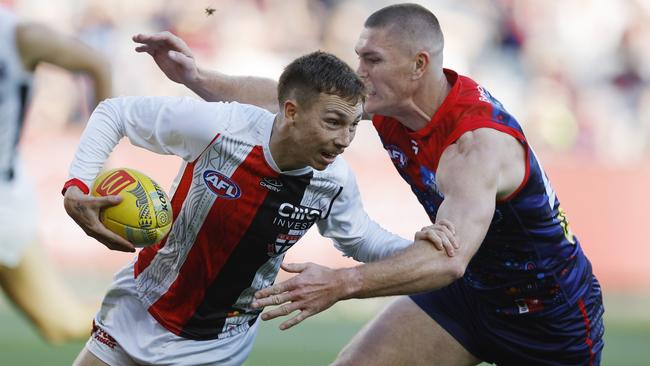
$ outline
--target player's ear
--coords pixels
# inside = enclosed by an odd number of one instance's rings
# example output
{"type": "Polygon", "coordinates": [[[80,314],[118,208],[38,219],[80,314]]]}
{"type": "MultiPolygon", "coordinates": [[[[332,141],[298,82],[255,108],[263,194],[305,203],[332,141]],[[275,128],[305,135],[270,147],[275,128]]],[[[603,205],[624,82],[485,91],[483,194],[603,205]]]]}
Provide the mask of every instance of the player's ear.
{"type": "Polygon", "coordinates": [[[297,103],[294,99],[289,99],[284,102],[283,106],[283,110],[284,114],[286,120],[290,122],[294,122],[297,114],[297,103]]]}
{"type": "Polygon", "coordinates": [[[414,61],[414,67],[412,75],[412,80],[416,80],[420,78],[425,72],[429,65],[430,61],[430,56],[427,52],[421,51],[416,54],[414,61]]]}

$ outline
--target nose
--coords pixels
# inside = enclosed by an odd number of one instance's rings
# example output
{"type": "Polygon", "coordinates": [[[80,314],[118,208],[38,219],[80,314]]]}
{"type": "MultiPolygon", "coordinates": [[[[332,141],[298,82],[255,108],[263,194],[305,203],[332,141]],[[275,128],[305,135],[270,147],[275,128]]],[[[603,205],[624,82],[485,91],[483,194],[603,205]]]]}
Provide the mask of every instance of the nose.
{"type": "Polygon", "coordinates": [[[351,130],[347,128],[343,128],[334,141],[335,144],[337,148],[342,150],[348,147],[351,143],[354,137],[354,133],[350,131],[351,130]]]}
{"type": "Polygon", "coordinates": [[[359,64],[357,68],[356,72],[360,78],[365,79],[367,78],[367,71],[363,66],[363,62],[359,61],[359,64]]]}

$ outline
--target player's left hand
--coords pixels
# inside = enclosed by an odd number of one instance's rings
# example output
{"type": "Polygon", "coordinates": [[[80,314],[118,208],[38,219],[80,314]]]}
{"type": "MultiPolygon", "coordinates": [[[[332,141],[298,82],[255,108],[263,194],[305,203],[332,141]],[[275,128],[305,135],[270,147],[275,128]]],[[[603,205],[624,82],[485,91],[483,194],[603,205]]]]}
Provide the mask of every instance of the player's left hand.
{"type": "Polygon", "coordinates": [[[441,219],[432,225],[424,227],[415,234],[415,241],[420,240],[425,240],[430,242],[439,250],[444,250],[450,258],[456,254],[456,250],[460,248],[459,242],[456,236],[455,227],[449,220],[441,219]]]}
{"type": "Polygon", "coordinates": [[[285,331],[309,317],[327,309],[343,297],[342,287],[343,279],[340,271],[312,263],[301,263],[299,264],[282,264],[282,269],[291,273],[299,274],[287,280],[255,292],[255,299],[252,304],[253,308],[262,308],[273,305],[278,306],[260,315],[264,321],[269,320],[282,316],[286,316],[297,310],[301,311],[297,315],[282,323],[279,328],[285,331]]]}
{"type": "Polygon", "coordinates": [[[152,56],[156,63],[169,79],[180,84],[189,85],[195,82],[199,77],[199,70],[195,62],[194,56],[191,50],[183,40],[170,32],[166,31],[162,32],[149,34],[137,34],[132,37],[133,41],[140,44],[135,50],[140,53],[145,52],[152,56]]]}

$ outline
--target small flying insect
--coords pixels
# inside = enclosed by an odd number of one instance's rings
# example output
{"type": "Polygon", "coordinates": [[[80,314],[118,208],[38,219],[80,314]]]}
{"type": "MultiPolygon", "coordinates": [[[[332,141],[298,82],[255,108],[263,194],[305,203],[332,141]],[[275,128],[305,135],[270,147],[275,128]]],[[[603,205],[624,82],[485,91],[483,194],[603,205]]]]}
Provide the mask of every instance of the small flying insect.
{"type": "Polygon", "coordinates": [[[216,10],[216,9],[209,6],[205,8],[205,12],[206,16],[210,16],[213,15],[216,10]]]}

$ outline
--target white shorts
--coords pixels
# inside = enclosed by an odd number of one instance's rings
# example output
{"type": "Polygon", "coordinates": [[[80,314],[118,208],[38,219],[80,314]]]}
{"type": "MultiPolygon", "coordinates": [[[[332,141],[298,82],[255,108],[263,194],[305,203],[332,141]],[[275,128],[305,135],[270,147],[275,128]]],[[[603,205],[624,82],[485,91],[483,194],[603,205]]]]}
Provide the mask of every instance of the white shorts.
{"type": "Polygon", "coordinates": [[[20,262],[26,249],[35,242],[36,238],[38,221],[38,213],[36,209],[36,204],[35,193],[32,182],[25,176],[22,169],[17,169],[16,174],[13,180],[8,182],[0,180],[0,264],[9,267],[16,267],[20,262]]]}
{"type": "Polygon", "coordinates": [[[258,326],[259,320],[246,331],[226,338],[211,340],[192,340],[177,336],[160,325],[148,312],[137,297],[132,262],[116,274],[114,281],[104,299],[100,310],[96,316],[93,334],[85,346],[89,351],[108,365],[186,365],[190,366],[206,365],[237,366],[243,364],[251,351],[258,326]]]}

